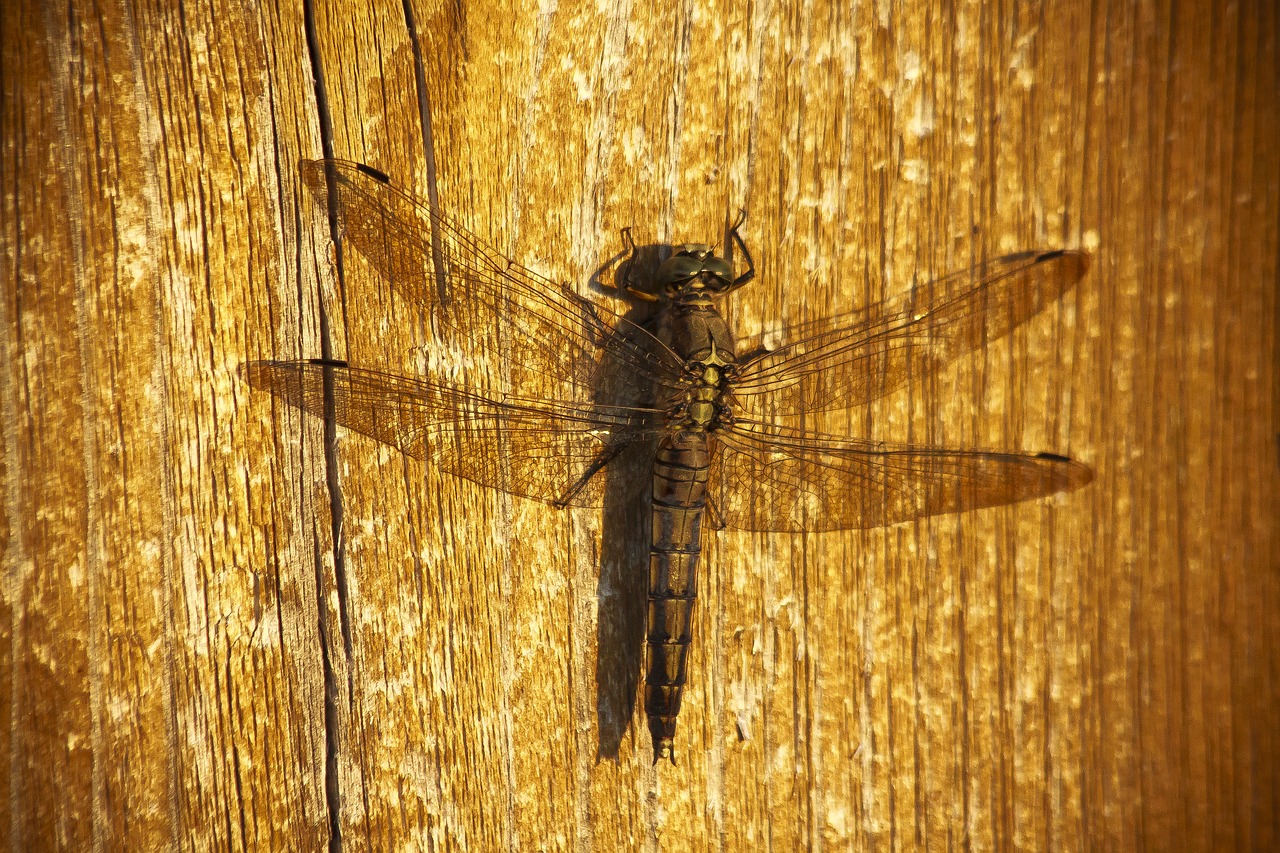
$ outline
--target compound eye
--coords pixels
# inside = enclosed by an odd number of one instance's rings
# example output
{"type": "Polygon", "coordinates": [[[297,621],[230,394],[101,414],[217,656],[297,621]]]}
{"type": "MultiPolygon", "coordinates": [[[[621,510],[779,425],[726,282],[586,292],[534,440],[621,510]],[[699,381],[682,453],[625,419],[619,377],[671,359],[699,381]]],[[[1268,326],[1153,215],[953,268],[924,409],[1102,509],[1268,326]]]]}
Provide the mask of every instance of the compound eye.
{"type": "Polygon", "coordinates": [[[703,269],[703,260],[683,253],[672,256],[662,263],[657,272],[657,282],[670,291],[671,286],[691,279],[703,269]]]}
{"type": "Polygon", "coordinates": [[[718,292],[732,286],[733,276],[731,265],[724,259],[719,257],[712,257],[703,262],[703,271],[713,277],[717,281],[713,289],[718,292]]]}

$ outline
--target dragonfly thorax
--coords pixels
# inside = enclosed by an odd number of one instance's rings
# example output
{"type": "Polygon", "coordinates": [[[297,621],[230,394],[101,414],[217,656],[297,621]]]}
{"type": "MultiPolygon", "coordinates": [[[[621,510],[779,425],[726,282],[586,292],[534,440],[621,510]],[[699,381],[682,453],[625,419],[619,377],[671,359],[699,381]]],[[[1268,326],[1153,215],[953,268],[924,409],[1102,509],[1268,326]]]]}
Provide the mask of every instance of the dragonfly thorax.
{"type": "Polygon", "coordinates": [[[726,426],[733,421],[727,392],[729,379],[735,363],[731,353],[725,353],[712,338],[708,351],[687,364],[688,373],[684,392],[674,401],[669,414],[668,423],[673,429],[702,431],[715,430],[726,426]]]}

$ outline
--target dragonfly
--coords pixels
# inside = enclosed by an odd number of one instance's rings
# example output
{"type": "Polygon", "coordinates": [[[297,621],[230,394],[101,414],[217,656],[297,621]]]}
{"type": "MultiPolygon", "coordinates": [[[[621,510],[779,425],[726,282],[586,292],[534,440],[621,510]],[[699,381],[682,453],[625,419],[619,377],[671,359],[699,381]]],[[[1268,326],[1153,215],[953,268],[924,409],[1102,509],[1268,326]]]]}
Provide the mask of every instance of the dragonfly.
{"type": "Polygon", "coordinates": [[[755,264],[735,223],[722,256],[710,244],[675,245],[646,282],[637,283],[638,249],[624,230],[631,256],[613,287],[632,303],[653,305],[651,318],[631,320],[514,261],[367,165],[337,160],[302,161],[301,178],[320,207],[336,220],[341,241],[355,248],[428,325],[437,357],[423,376],[409,377],[326,359],[251,361],[241,369],[249,384],[307,413],[326,418],[457,477],[558,508],[602,506],[607,471],[626,469],[652,480],[643,700],[656,763],[675,759],[675,726],[687,680],[703,528],[796,533],[863,529],[1035,499],[1080,488],[1093,480],[1091,468],[1064,455],[922,446],[820,432],[808,426],[828,412],[865,406],[1004,336],[1063,297],[1088,270],[1088,254],[1064,249],[1008,254],[912,288],[906,295],[858,313],[839,315],[761,337],[754,345],[736,341],[718,303],[755,277],[755,264]],[[736,273],[732,255],[741,252],[743,271],[736,273]]]}

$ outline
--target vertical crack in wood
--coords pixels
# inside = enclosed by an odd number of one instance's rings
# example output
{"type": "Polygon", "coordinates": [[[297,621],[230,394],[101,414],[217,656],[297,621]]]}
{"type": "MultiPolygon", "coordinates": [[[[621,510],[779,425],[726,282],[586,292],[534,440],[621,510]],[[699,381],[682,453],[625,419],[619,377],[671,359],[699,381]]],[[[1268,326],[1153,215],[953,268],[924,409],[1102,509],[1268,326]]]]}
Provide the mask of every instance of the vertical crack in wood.
{"type": "MultiPolygon", "coordinates": [[[[315,572],[317,620],[323,666],[325,759],[324,782],[330,837],[328,846],[330,853],[339,853],[343,850],[341,824],[341,794],[338,770],[340,743],[337,701],[337,677],[331,656],[331,635],[325,598],[321,556],[317,544],[313,557],[315,572]]],[[[340,628],[347,661],[353,659],[347,604],[348,600],[343,542],[343,524],[344,508],[338,471],[336,428],[332,376],[325,376],[324,450],[327,488],[330,503],[332,546],[340,628]]],[[[304,4],[304,23],[308,57],[313,75],[322,150],[325,158],[333,158],[333,128],[316,28],[314,4],[308,0],[304,4]]],[[[335,247],[338,288],[343,308],[343,317],[347,315],[342,247],[334,202],[337,198],[331,172],[328,176],[329,222],[331,238],[335,247]]],[[[322,298],[317,301],[322,358],[332,359],[333,351],[329,318],[322,298]]],[[[354,691],[348,666],[348,699],[354,691]]]]}
{"type": "Polygon", "coordinates": [[[426,85],[425,72],[420,42],[410,0],[402,0],[407,31],[413,55],[416,90],[423,141],[428,199],[431,215],[431,232],[432,262],[440,306],[448,306],[447,272],[437,218],[440,212],[429,92],[426,85]]]}

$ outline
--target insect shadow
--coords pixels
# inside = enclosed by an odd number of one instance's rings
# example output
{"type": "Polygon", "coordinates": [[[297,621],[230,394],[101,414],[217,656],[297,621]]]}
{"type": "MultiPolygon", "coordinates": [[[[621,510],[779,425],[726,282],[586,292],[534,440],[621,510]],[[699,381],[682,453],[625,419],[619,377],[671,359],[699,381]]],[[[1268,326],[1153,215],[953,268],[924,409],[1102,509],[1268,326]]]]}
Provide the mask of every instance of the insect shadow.
{"type": "MultiPolygon", "coordinates": [[[[645,638],[645,606],[651,531],[651,466],[657,440],[622,449],[619,458],[605,469],[606,482],[601,519],[602,539],[599,565],[596,674],[598,741],[597,759],[618,759],[621,743],[629,729],[636,704],[645,638]]],[[[673,252],[670,244],[629,245],[629,233],[624,231],[623,249],[600,265],[587,280],[592,293],[616,300],[623,299],[628,287],[642,287],[651,279],[659,263],[673,252]]],[[[632,328],[649,329],[658,316],[652,303],[632,299],[623,315],[624,320],[611,334],[617,336],[632,328]]],[[[611,389],[623,384],[617,372],[626,368],[609,358],[601,364],[596,396],[597,403],[610,404],[621,402],[611,389]]],[[[584,301],[584,310],[594,310],[593,303],[584,301]]],[[[653,400],[625,401],[645,405],[653,400]]]]}

